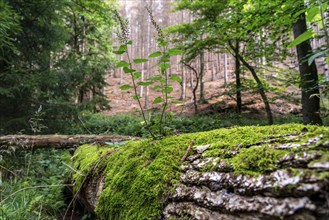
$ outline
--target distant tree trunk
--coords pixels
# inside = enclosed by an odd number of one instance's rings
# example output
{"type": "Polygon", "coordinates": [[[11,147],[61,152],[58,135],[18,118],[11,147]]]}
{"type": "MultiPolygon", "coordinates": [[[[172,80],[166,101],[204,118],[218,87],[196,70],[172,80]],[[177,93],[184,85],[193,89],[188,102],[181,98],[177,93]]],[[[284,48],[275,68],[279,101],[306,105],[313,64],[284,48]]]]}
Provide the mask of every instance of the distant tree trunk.
{"type": "MultiPolygon", "coordinates": [[[[257,84],[259,94],[260,94],[264,103],[265,107],[266,115],[267,113],[268,124],[273,124],[273,118],[272,113],[269,102],[267,97],[262,83],[257,75],[257,74],[254,68],[241,56],[242,55],[238,53],[233,55],[238,57],[235,58],[238,58],[241,62],[251,73],[257,84]]],[[[230,43],[229,41],[229,45],[234,52],[235,48],[231,41],[230,43]]]]}
{"type": "Polygon", "coordinates": [[[200,85],[200,97],[199,102],[201,103],[205,103],[206,101],[204,95],[204,83],[205,67],[205,61],[204,54],[205,56],[203,49],[200,53],[200,76],[199,74],[200,78],[199,77],[200,85]]]}
{"type": "MultiPolygon", "coordinates": [[[[320,112],[320,101],[319,92],[318,75],[316,65],[314,61],[309,67],[308,63],[303,60],[312,50],[309,39],[300,44],[296,46],[299,65],[299,70],[301,79],[302,101],[302,106],[303,124],[317,124],[321,125],[322,121],[319,114],[320,112]]],[[[307,31],[306,21],[304,12],[299,17],[297,22],[294,24],[293,29],[294,38],[296,38],[307,31]]]]}
{"type": "Polygon", "coordinates": [[[197,71],[194,67],[187,63],[182,63],[186,66],[191,70],[191,79],[192,77],[192,71],[195,74],[196,80],[195,86],[192,91],[193,95],[193,101],[195,113],[196,115],[198,112],[197,99],[196,95],[196,91],[197,91],[200,79],[199,80],[199,75],[197,71]]]}
{"type": "Polygon", "coordinates": [[[220,75],[221,71],[221,59],[220,54],[217,54],[217,69],[215,75],[218,74],[220,75]]]}
{"type": "Polygon", "coordinates": [[[194,89],[193,88],[193,83],[194,85],[193,80],[193,75],[192,71],[188,71],[190,72],[190,79],[189,77],[190,81],[189,85],[190,83],[190,88],[194,89]]]}
{"type": "Polygon", "coordinates": [[[225,88],[228,82],[228,78],[227,69],[228,63],[227,58],[228,60],[227,55],[225,52],[224,57],[224,80],[225,88]]]}
{"type": "Polygon", "coordinates": [[[239,49],[240,51],[239,42],[240,41],[236,40],[235,51],[235,67],[236,85],[236,93],[237,111],[239,113],[241,113],[242,109],[242,105],[241,88],[241,81],[240,77],[241,71],[241,66],[239,58],[238,60],[239,49]]]}
{"type": "Polygon", "coordinates": [[[181,85],[181,92],[179,100],[184,101],[186,97],[186,73],[185,68],[183,63],[181,66],[181,76],[182,80],[181,85]]]}
{"type": "MultiPolygon", "coordinates": [[[[143,82],[144,80],[144,73],[145,63],[141,63],[141,77],[140,81],[143,82]]],[[[140,97],[143,97],[144,90],[144,86],[140,86],[140,97]]],[[[142,46],[141,51],[141,56],[139,57],[143,58],[144,56],[144,46],[142,42],[141,48],[142,46]]],[[[142,38],[140,39],[143,39],[143,35],[142,38]]]]}

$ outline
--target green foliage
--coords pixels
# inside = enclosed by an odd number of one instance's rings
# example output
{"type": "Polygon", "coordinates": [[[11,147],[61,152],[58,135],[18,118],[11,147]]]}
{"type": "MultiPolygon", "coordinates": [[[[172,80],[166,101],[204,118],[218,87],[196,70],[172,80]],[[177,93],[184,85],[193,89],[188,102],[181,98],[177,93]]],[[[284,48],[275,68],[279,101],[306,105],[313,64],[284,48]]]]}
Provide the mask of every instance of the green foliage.
{"type": "Polygon", "coordinates": [[[15,50],[16,49],[14,44],[13,43],[14,40],[13,37],[15,33],[20,31],[20,28],[18,22],[18,17],[17,15],[7,3],[5,0],[0,0],[0,9],[1,7],[0,16],[0,59],[2,59],[6,52],[15,50]]]}
{"type": "Polygon", "coordinates": [[[11,133],[18,132],[31,133],[28,124],[28,120],[41,105],[43,110],[43,119],[48,128],[43,131],[48,134],[64,128],[67,123],[73,123],[78,117],[79,112],[86,109],[95,111],[109,107],[106,98],[102,93],[102,89],[105,85],[104,77],[108,68],[112,65],[111,43],[108,39],[113,27],[111,4],[100,0],[92,1],[83,0],[78,3],[71,0],[45,1],[41,0],[31,1],[7,1],[1,0],[1,15],[0,30],[1,34],[0,41],[0,93],[1,97],[0,104],[0,133],[11,133]],[[4,46],[6,46],[6,52],[2,53],[4,46]],[[1,40],[6,38],[6,44],[1,40]]]}
{"type": "Polygon", "coordinates": [[[74,133],[80,133],[103,134],[116,134],[134,136],[143,136],[145,131],[142,125],[142,120],[140,117],[133,115],[126,115],[106,116],[100,113],[98,114],[88,113],[84,113],[82,119],[81,117],[82,122],[80,130],[74,131],[74,133]]]}
{"type": "Polygon", "coordinates": [[[151,10],[147,8],[152,22],[158,32],[158,36],[157,41],[158,45],[161,49],[161,51],[157,51],[149,54],[148,58],[159,58],[158,67],[159,65],[160,74],[149,78],[144,81],[137,82],[135,81],[141,77],[141,73],[133,69],[133,64],[138,64],[150,61],[144,58],[137,58],[132,61],[128,52],[128,47],[132,45],[133,42],[124,34],[128,32],[126,25],[122,22],[122,18],[117,14],[117,18],[121,27],[121,32],[122,45],[120,45],[118,50],[114,51],[115,54],[121,55],[126,53],[127,61],[119,61],[116,65],[117,68],[123,67],[123,73],[130,74],[132,82],[132,86],[128,85],[124,85],[119,88],[122,90],[127,90],[132,89],[134,93],[133,97],[138,103],[143,119],[144,128],[149,132],[150,136],[154,139],[160,138],[166,135],[164,128],[166,121],[166,111],[168,104],[168,100],[173,97],[167,96],[173,91],[173,87],[169,83],[169,79],[177,82],[181,82],[179,76],[173,76],[169,78],[168,74],[167,70],[170,69],[170,56],[181,55],[183,51],[176,48],[167,49],[168,43],[160,28],[154,19],[151,10]],[[138,86],[149,86],[153,84],[157,84],[153,89],[156,91],[161,91],[161,96],[155,98],[152,103],[153,105],[157,105],[161,104],[161,111],[160,120],[155,122],[147,118],[145,111],[141,103],[141,98],[137,92],[138,86]],[[154,126],[154,123],[158,126],[154,126]]]}
{"type": "MultiPolygon", "coordinates": [[[[194,140],[196,146],[210,144],[210,146],[207,150],[207,156],[212,156],[216,157],[223,154],[223,150],[237,150],[236,154],[225,155],[232,158],[227,160],[236,169],[236,173],[249,174],[254,175],[278,169],[276,165],[278,158],[286,154],[287,150],[278,150],[270,149],[268,144],[258,144],[277,137],[278,143],[283,139],[283,136],[301,132],[306,129],[308,130],[305,136],[301,137],[299,141],[307,144],[309,138],[328,133],[328,128],[324,127],[297,125],[299,124],[287,124],[289,125],[271,126],[260,126],[240,127],[228,129],[222,129],[205,132],[166,137],[160,140],[153,140],[147,139],[134,142],[129,142],[116,151],[111,147],[98,147],[85,145],[79,148],[74,157],[76,170],[82,165],[83,175],[93,175],[97,178],[98,170],[106,175],[106,185],[100,197],[96,210],[97,215],[102,219],[159,219],[166,197],[173,187],[179,180],[181,159],[191,140],[194,140]],[[249,145],[262,145],[259,147],[252,147],[248,149],[249,145]]],[[[323,141],[326,141],[328,137],[326,136],[323,141]]]]}
{"type": "Polygon", "coordinates": [[[64,184],[67,179],[69,171],[64,162],[69,161],[70,154],[62,150],[48,150],[22,151],[13,152],[9,155],[2,152],[2,156],[0,162],[1,167],[0,196],[0,220],[15,219],[19,220],[32,219],[41,219],[52,220],[57,219],[59,212],[65,211],[66,205],[64,202],[64,184]]]}
{"type": "MultiPolygon", "coordinates": [[[[197,115],[189,117],[183,116],[178,116],[171,112],[166,113],[166,119],[163,125],[164,131],[166,135],[170,135],[180,133],[189,133],[214,130],[215,129],[239,126],[264,125],[267,124],[266,119],[258,116],[253,116],[246,114],[227,113],[222,115],[215,115],[211,114],[207,115],[197,115]]],[[[103,134],[117,134],[142,137],[149,137],[149,133],[145,129],[143,121],[139,116],[130,114],[131,115],[125,115],[107,116],[100,113],[97,114],[85,112],[80,119],[80,125],[72,129],[70,133],[80,133],[103,134]]],[[[284,116],[276,117],[276,124],[298,123],[300,120],[300,116],[284,116]]],[[[160,113],[149,112],[149,126],[156,130],[161,117],[160,113]]],[[[329,120],[323,123],[329,125],[329,120]]]]}

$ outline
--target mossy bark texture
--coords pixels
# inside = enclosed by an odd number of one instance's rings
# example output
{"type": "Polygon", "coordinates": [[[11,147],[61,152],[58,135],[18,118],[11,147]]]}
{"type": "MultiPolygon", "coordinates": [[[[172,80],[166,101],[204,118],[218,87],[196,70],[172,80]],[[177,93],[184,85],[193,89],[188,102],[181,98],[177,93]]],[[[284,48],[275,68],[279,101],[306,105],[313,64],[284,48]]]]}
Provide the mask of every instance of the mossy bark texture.
{"type": "MultiPolygon", "coordinates": [[[[101,219],[184,219],[261,220],[279,219],[296,220],[329,220],[329,127],[306,126],[293,124],[289,125],[224,129],[207,132],[169,137],[159,141],[143,140],[135,142],[131,142],[119,149],[103,149],[97,152],[85,146],[77,150],[74,168],[85,174],[84,181],[78,181],[76,189],[80,189],[79,193],[85,204],[101,219]],[[192,139],[195,143],[194,147],[184,162],[180,160],[192,139]],[[92,161],[87,162],[85,153],[93,154],[92,161]]],[[[76,173],[74,180],[80,180],[76,173]]]]}

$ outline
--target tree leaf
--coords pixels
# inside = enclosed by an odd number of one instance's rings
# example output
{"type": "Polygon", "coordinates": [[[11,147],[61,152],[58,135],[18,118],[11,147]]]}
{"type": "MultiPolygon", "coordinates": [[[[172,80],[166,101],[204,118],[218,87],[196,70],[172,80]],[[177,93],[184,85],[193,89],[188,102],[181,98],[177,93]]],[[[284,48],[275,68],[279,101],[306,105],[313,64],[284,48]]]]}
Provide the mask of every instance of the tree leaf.
{"type": "Polygon", "coordinates": [[[136,71],[137,70],[131,69],[128,67],[123,67],[124,72],[127,73],[132,73],[136,71]]]}
{"type": "Polygon", "coordinates": [[[313,37],[314,35],[314,33],[312,29],[310,29],[299,36],[292,42],[288,45],[289,48],[294,47],[307,40],[313,37]]]}
{"type": "Polygon", "coordinates": [[[183,80],[179,77],[181,76],[176,75],[171,75],[170,78],[170,80],[175,81],[179,83],[183,82],[181,81],[183,80]]]}
{"type": "Polygon", "coordinates": [[[135,59],[132,61],[136,64],[143,63],[148,61],[148,59],[138,58],[140,59],[135,59]]]}
{"type": "Polygon", "coordinates": [[[160,67],[162,71],[166,70],[170,68],[170,64],[168,63],[162,63],[161,62],[160,67]]]}
{"type": "Polygon", "coordinates": [[[166,55],[168,56],[163,56],[160,60],[160,62],[170,62],[170,56],[166,55]]]}
{"type": "Polygon", "coordinates": [[[149,55],[149,58],[153,58],[161,56],[163,54],[159,51],[155,52],[149,55]]]}
{"type": "Polygon", "coordinates": [[[329,51],[329,49],[327,50],[318,52],[312,55],[308,60],[308,65],[310,66],[315,59],[324,55],[329,51]]]}
{"type": "Polygon", "coordinates": [[[157,85],[152,88],[153,90],[157,90],[163,88],[159,85],[157,85]]]}
{"type": "Polygon", "coordinates": [[[120,55],[126,52],[124,51],[113,51],[114,54],[120,55]]]}
{"type": "Polygon", "coordinates": [[[116,66],[117,68],[122,67],[129,67],[130,64],[128,62],[124,61],[120,61],[120,62],[116,64],[116,66]]]}
{"type": "Polygon", "coordinates": [[[136,95],[134,95],[133,98],[135,100],[141,99],[143,97],[136,95]]]}
{"type": "Polygon", "coordinates": [[[120,89],[123,90],[128,90],[133,87],[127,84],[124,85],[120,86],[120,89]]]}
{"type": "Polygon", "coordinates": [[[306,20],[309,22],[311,22],[316,15],[320,13],[320,7],[319,9],[318,5],[316,5],[312,6],[308,11],[307,9],[307,13],[306,20]]]}
{"type": "Polygon", "coordinates": [[[171,102],[174,104],[184,104],[182,103],[184,102],[175,100],[171,102]]]}
{"type": "Polygon", "coordinates": [[[173,87],[167,87],[162,90],[164,93],[170,94],[173,90],[173,87]]]}
{"type": "Polygon", "coordinates": [[[168,53],[170,56],[179,55],[183,54],[183,50],[182,50],[175,48],[171,48],[173,49],[169,49],[168,52],[168,53]]]}
{"type": "Polygon", "coordinates": [[[329,66],[329,55],[326,59],[326,62],[329,66]]]}
{"type": "Polygon", "coordinates": [[[133,78],[141,78],[141,72],[136,72],[134,73],[133,74],[133,78]]]}
{"type": "Polygon", "coordinates": [[[138,82],[138,85],[143,86],[148,86],[154,84],[154,82],[147,81],[145,82],[141,81],[143,82],[138,82]]]}
{"type": "Polygon", "coordinates": [[[129,40],[127,43],[127,45],[132,45],[133,41],[132,43],[132,40],[129,40]]]}
{"type": "Polygon", "coordinates": [[[160,97],[158,97],[154,99],[153,104],[157,104],[163,102],[163,99],[160,97]]]}
{"type": "Polygon", "coordinates": [[[120,45],[119,49],[117,51],[113,51],[113,53],[120,55],[126,52],[127,50],[127,45],[123,44],[124,45],[120,45]]]}
{"type": "Polygon", "coordinates": [[[128,48],[127,45],[123,44],[124,45],[120,45],[119,50],[120,51],[126,52],[128,48]]]}
{"type": "Polygon", "coordinates": [[[162,79],[162,77],[160,76],[152,76],[154,77],[149,77],[148,80],[158,81],[162,79]]]}

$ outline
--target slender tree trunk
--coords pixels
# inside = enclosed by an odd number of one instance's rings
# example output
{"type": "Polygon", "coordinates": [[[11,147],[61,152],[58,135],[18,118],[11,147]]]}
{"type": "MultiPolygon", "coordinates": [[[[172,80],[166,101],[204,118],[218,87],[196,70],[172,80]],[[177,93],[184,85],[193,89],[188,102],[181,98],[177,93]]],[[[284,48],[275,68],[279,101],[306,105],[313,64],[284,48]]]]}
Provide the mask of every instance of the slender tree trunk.
{"type": "Polygon", "coordinates": [[[200,103],[204,103],[206,102],[204,94],[204,84],[205,64],[204,51],[201,51],[200,54],[200,97],[199,101],[200,103]]]}
{"type": "Polygon", "coordinates": [[[236,93],[237,111],[239,113],[241,113],[242,109],[242,104],[241,87],[241,78],[240,80],[241,69],[240,60],[238,59],[239,49],[240,51],[239,42],[240,41],[236,40],[235,51],[235,67],[236,85],[236,93]]]}
{"type": "Polygon", "coordinates": [[[182,80],[181,85],[181,94],[179,100],[184,101],[186,97],[186,73],[185,68],[183,63],[181,66],[181,76],[182,80]]]}
{"type": "Polygon", "coordinates": [[[228,82],[227,69],[228,63],[227,59],[227,55],[225,52],[224,57],[224,80],[225,88],[228,82]]]}
{"type": "Polygon", "coordinates": [[[190,78],[189,76],[190,81],[189,85],[190,83],[190,88],[194,89],[193,88],[193,83],[194,85],[193,80],[193,75],[192,71],[188,71],[190,72],[190,78]]]}
{"type": "MultiPolygon", "coordinates": [[[[299,64],[299,70],[301,79],[302,101],[302,106],[303,124],[317,124],[321,125],[322,121],[320,117],[320,101],[319,92],[318,75],[316,65],[313,61],[310,67],[304,58],[312,51],[309,40],[297,45],[297,53],[299,64]]],[[[295,39],[299,36],[307,31],[306,21],[304,12],[302,13],[297,21],[293,27],[293,32],[295,39]]]]}
{"type": "Polygon", "coordinates": [[[218,75],[216,74],[220,75],[221,71],[221,59],[220,54],[217,54],[217,69],[215,75],[218,75]]]}
{"type": "Polygon", "coordinates": [[[182,63],[186,66],[191,70],[191,77],[193,76],[192,73],[193,72],[195,74],[196,80],[195,86],[192,91],[193,95],[193,101],[195,113],[196,114],[198,113],[198,109],[197,102],[196,92],[198,88],[199,82],[200,81],[198,72],[197,71],[194,67],[187,63],[182,63]]]}
{"type": "MultiPolygon", "coordinates": [[[[268,123],[269,125],[273,124],[273,118],[272,113],[269,102],[264,89],[263,85],[256,72],[254,68],[246,61],[244,59],[241,55],[241,54],[234,54],[234,56],[238,56],[235,58],[238,58],[241,62],[251,73],[256,82],[258,87],[258,91],[261,96],[265,106],[265,110],[267,115],[268,123]]],[[[234,52],[235,48],[232,43],[233,42],[229,42],[229,45],[234,52]]]]}

